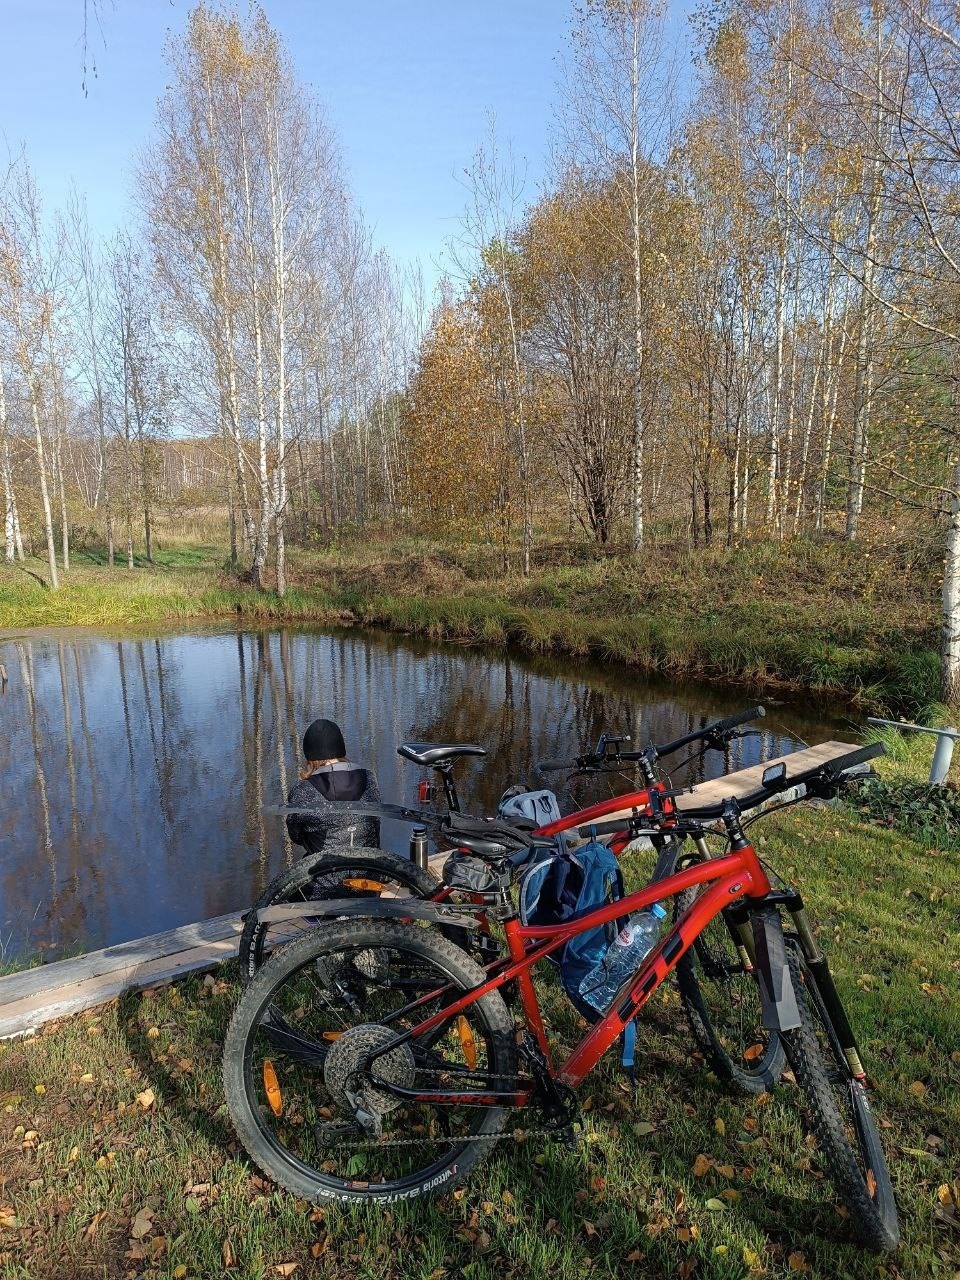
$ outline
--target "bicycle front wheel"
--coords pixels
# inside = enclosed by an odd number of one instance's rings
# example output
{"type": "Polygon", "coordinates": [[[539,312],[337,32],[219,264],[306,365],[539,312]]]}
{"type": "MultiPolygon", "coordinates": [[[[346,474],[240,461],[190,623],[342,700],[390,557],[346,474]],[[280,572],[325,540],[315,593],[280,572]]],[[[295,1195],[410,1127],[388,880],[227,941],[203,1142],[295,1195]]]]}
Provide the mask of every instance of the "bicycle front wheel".
{"type": "MultiPolygon", "coordinates": [[[[748,954],[723,912],[710,923],[677,964],[676,975],[683,1006],[694,1039],[718,1078],[746,1094],[757,1094],[774,1089],[782,1074],[786,1059],[778,1034],[763,1027],[759,984],[748,954]]],[[[677,896],[676,915],[682,914],[698,894],[696,887],[677,896]]]]}
{"type": "Polygon", "coordinates": [[[379,849],[360,847],[306,857],[274,878],[262,893],[245,919],[239,942],[239,958],[241,982],[247,984],[273,950],[297,938],[316,925],[316,918],[306,917],[269,924],[258,919],[258,912],[272,906],[299,904],[320,900],[359,898],[375,899],[385,895],[428,898],[436,891],[437,883],[430,874],[415,863],[379,849]]]}
{"type": "Polygon", "coordinates": [[[895,1199],[879,1133],[864,1082],[853,1074],[840,1036],[808,963],[792,938],[788,942],[788,955],[802,1026],[780,1033],[794,1074],[805,1094],[812,1128],[825,1169],[850,1212],[851,1220],[863,1244],[877,1252],[894,1250],[899,1242],[899,1224],[895,1199]]]}
{"type": "Polygon", "coordinates": [[[362,921],[326,923],[274,953],[251,980],[234,1013],[224,1045],[223,1078],[227,1104],[239,1137],[256,1164],[278,1184],[309,1200],[341,1202],[394,1202],[451,1189],[490,1151],[511,1113],[489,1095],[516,1089],[517,1060],[513,1021],[497,991],[490,992],[423,1036],[402,1040],[403,1035],[485,980],[483,971],[458,947],[430,930],[413,924],[362,921]],[[432,1090],[453,1094],[457,1103],[443,1104],[407,1095],[432,1090]]]}

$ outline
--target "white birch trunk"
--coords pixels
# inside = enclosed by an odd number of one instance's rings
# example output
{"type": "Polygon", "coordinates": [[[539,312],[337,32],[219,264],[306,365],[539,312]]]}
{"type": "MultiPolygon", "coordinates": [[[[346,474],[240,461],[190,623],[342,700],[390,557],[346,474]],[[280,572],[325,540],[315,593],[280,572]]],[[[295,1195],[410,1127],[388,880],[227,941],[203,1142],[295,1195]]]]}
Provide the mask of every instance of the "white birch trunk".
{"type": "Polygon", "coordinates": [[[263,330],[258,287],[253,207],[242,96],[238,90],[237,95],[239,135],[243,180],[247,265],[250,275],[251,313],[254,341],[254,380],[257,420],[257,476],[260,507],[257,516],[252,570],[254,583],[258,589],[265,589],[265,572],[271,519],[273,515],[268,460],[263,330]]]}
{"type": "Polygon", "coordinates": [[[37,389],[35,380],[32,376],[28,382],[28,388],[35,439],[40,487],[51,584],[52,589],[59,588],[59,579],[56,560],[56,550],[50,496],[47,475],[46,457],[40,418],[37,389]]]}
{"type": "Polygon", "coordinates": [[[944,702],[951,706],[960,705],[960,457],[954,460],[952,479],[952,490],[949,495],[949,517],[946,535],[943,583],[941,597],[942,631],[941,646],[941,691],[944,702]]]}
{"type": "Polygon", "coordinates": [[[643,493],[644,471],[644,432],[641,378],[643,359],[641,230],[640,226],[639,119],[639,49],[640,26],[639,9],[635,9],[633,15],[632,41],[630,142],[631,152],[631,241],[633,276],[634,334],[633,436],[632,445],[631,522],[631,540],[633,551],[641,551],[644,541],[644,512],[643,493]]]}
{"type": "Polygon", "coordinates": [[[882,180],[883,162],[880,143],[885,110],[880,21],[878,17],[877,42],[875,120],[876,137],[870,169],[868,215],[860,306],[860,325],[857,345],[854,418],[849,477],[846,523],[847,541],[855,541],[863,505],[867,454],[872,415],[875,365],[874,351],[876,306],[875,301],[876,253],[877,239],[882,202],[882,180]]]}

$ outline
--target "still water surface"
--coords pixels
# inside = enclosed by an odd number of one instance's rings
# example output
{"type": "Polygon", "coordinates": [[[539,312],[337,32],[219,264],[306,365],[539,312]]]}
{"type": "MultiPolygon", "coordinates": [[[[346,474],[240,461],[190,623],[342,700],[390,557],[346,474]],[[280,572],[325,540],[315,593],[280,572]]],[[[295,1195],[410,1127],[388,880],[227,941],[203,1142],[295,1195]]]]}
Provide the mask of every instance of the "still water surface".
{"type": "MultiPolygon", "coordinates": [[[[370,632],[207,631],[121,639],[59,631],[0,635],[0,658],[9,680],[0,698],[0,947],[7,958],[42,950],[48,958],[115,943],[248,906],[272,875],[295,857],[280,818],[262,816],[262,806],[282,802],[298,768],[300,735],[311,718],[326,714],[342,723],[350,755],[374,766],[385,798],[410,804],[421,772],[395,755],[402,740],[477,741],[489,750],[486,759],[461,765],[458,778],[465,809],[490,812],[507,783],[529,779],[536,759],[573,754],[605,730],[631,733],[635,742],[664,741],[763,699],[746,692],[647,681],[615,666],[540,661],[454,647],[434,647],[370,632]]],[[[791,749],[791,735],[810,743],[837,735],[843,716],[811,707],[769,706],[764,735],[735,744],[726,761],[715,753],[674,777],[675,783],[712,776],[791,749]]],[[[408,827],[385,822],[383,842],[399,852],[407,848],[408,827]]],[[[583,804],[598,794],[596,781],[574,792],[583,804]]]]}

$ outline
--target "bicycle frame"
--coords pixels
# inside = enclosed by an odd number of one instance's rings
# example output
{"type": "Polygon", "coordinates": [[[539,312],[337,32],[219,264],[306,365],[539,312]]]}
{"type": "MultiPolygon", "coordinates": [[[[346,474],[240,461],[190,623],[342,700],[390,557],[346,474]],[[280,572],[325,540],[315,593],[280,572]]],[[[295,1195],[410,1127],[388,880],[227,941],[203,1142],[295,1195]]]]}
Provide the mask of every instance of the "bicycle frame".
{"type": "MultiPolygon", "coordinates": [[[[423,1036],[449,1021],[479,999],[515,979],[520,992],[525,1022],[544,1056],[551,1075],[561,1085],[576,1088],[672,971],[700,934],[725,907],[743,899],[761,900],[772,891],[770,883],[753,847],[745,839],[727,854],[689,867],[625,897],[558,925],[523,926],[514,914],[503,922],[510,957],[496,966],[497,971],[485,981],[405,1033],[392,1046],[423,1036]],[[531,974],[533,966],[579,934],[642,909],[698,885],[711,886],[698,895],[617,996],[608,1012],[593,1024],[557,1071],[551,1065],[549,1047],[531,974]]],[[[458,1094],[441,1091],[409,1090],[393,1084],[381,1086],[403,1098],[449,1105],[528,1105],[532,1096],[531,1091],[458,1094]]],[[[435,997],[434,991],[414,1002],[412,1008],[435,997]]]]}

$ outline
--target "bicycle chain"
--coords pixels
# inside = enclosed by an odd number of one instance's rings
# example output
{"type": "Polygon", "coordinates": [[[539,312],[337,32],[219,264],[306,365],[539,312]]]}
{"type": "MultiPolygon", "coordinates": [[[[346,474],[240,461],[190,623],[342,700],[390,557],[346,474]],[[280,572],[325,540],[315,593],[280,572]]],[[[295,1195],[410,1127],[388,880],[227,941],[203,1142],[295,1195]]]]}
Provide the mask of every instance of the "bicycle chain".
{"type": "MultiPolygon", "coordinates": [[[[379,1149],[422,1145],[426,1143],[458,1145],[475,1142],[494,1142],[508,1140],[522,1142],[530,1138],[544,1137],[555,1138],[561,1135],[564,1129],[580,1121],[572,1120],[565,1126],[545,1126],[538,1128],[503,1130],[494,1134],[469,1134],[446,1138],[427,1137],[402,1139],[370,1139],[351,1141],[338,1141],[335,1146],[347,1149],[379,1149]]],[[[493,1081],[507,1081],[517,1088],[523,1083],[514,1075],[484,1073],[483,1084],[493,1081]]],[[[417,1068],[421,1076],[440,1078],[449,1077],[450,1072],[417,1068]]],[[[535,1081],[529,1081],[530,1087],[535,1087],[535,1081]]],[[[465,1076],[458,1076],[457,1080],[463,1080],[465,1076]]]]}

